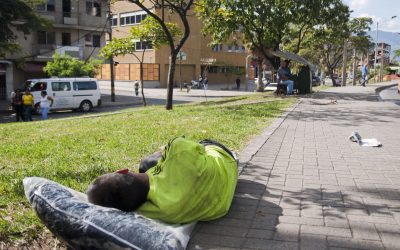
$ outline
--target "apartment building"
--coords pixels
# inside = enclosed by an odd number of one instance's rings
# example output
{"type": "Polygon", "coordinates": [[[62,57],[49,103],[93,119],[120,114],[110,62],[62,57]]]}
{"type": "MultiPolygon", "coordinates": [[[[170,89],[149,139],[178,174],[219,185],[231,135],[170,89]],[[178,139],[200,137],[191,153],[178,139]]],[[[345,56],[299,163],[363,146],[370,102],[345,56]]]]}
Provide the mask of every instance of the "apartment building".
{"type": "MultiPolygon", "coordinates": [[[[188,18],[191,31],[190,36],[186,42],[178,57],[175,75],[175,85],[178,86],[184,81],[189,82],[194,79],[198,79],[200,75],[206,75],[209,80],[209,84],[226,84],[233,87],[236,78],[239,76],[243,84],[245,77],[246,58],[248,54],[242,42],[238,40],[212,47],[208,46],[211,40],[201,34],[202,25],[200,21],[192,12],[188,18]]],[[[168,74],[170,50],[168,46],[163,46],[158,50],[153,49],[150,43],[144,43],[136,42],[136,56],[141,58],[144,50],[144,70],[143,75],[145,87],[166,87],[168,74]]],[[[136,25],[140,25],[143,20],[147,18],[146,13],[135,5],[127,1],[121,1],[112,4],[112,27],[113,37],[119,38],[128,36],[130,29],[136,25]]],[[[140,79],[139,62],[135,56],[131,55],[115,57],[115,74],[116,86],[124,86],[129,88],[133,88],[133,82],[140,79]]],[[[110,81],[110,65],[103,65],[98,77],[103,80],[110,81]]],[[[165,21],[180,24],[176,15],[165,11],[165,21]]],[[[161,17],[161,9],[153,8],[156,13],[161,17]]],[[[144,1],[151,8],[150,1],[144,1]]]]}
{"type": "MultiPolygon", "coordinates": [[[[391,59],[391,45],[386,43],[385,43],[382,42],[377,44],[377,50],[376,63],[378,66],[382,64],[385,66],[389,64],[391,59]]],[[[370,62],[370,66],[372,67],[374,66],[375,56],[375,50],[374,50],[369,53],[370,62]]]]}
{"type": "Polygon", "coordinates": [[[36,7],[37,13],[49,19],[52,23],[52,27],[48,30],[34,32],[25,37],[21,33],[18,40],[21,48],[19,52],[7,56],[8,60],[4,60],[0,61],[0,99],[4,99],[8,98],[10,92],[17,88],[22,88],[25,80],[32,78],[47,77],[43,70],[43,68],[52,57],[53,53],[66,54],[83,60],[97,56],[100,48],[105,45],[105,35],[109,30],[107,15],[109,11],[109,6],[106,0],[47,0],[47,3],[36,7]]]}

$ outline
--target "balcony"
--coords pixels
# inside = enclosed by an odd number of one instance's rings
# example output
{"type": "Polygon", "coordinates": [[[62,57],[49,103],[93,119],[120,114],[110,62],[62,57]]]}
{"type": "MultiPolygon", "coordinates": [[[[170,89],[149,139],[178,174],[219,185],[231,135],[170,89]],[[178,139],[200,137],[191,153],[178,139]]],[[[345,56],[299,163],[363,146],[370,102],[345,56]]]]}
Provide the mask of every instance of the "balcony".
{"type": "Polygon", "coordinates": [[[63,12],[63,24],[68,25],[78,25],[78,17],[77,13],[65,12],[63,12]]]}
{"type": "Polygon", "coordinates": [[[75,58],[82,59],[83,59],[83,48],[80,46],[72,46],[50,45],[46,45],[36,44],[38,45],[33,45],[33,53],[35,56],[35,60],[38,61],[47,61],[51,60],[54,53],[57,53],[63,55],[68,55],[75,58]]]}
{"type": "Polygon", "coordinates": [[[35,56],[35,59],[39,61],[47,61],[51,59],[54,52],[56,48],[56,45],[46,44],[35,44],[37,45],[33,45],[32,51],[35,56]]]}
{"type": "Polygon", "coordinates": [[[57,48],[55,51],[59,54],[64,55],[68,55],[75,58],[82,59],[83,59],[83,48],[80,46],[57,46],[57,48]]]}

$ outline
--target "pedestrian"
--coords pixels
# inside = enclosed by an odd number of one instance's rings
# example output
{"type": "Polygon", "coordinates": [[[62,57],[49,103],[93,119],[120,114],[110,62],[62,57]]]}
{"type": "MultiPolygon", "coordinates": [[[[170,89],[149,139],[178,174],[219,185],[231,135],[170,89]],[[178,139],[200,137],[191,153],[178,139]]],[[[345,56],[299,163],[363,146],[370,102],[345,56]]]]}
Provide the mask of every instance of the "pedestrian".
{"type": "Polygon", "coordinates": [[[16,89],[12,98],[12,104],[13,108],[16,113],[16,120],[17,122],[22,121],[24,121],[23,109],[23,105],[22,94],[20,89],[16,89]]]}
{"type": "Polygon", "coordinates": [[[214,141],[204,140],[199,143],[181,137],[171,140],[162,152],[155,153],[141,164],[143,168],[139,167],[139,173],[134,173],[125,168],[116,172],[103,175],[97,178],[88,189],[87,193],[89,202],[102,206],[115,208],[125,211],[132,211],[137,210],[143,215],[153,219],[161,220],[167,223],[184,224],[196,221],[205,221],[217,219],[225,215],[228,211],[232,201],[238,177],[237,159],[233,153],[223,145],[214,141]]]}
{"type": "Polygon", "coordinates": [[[41,98],[40,102],[41,114],[42,120],[47,120],[48,118],[48,116],[49,108],[52,107],[54,100],[53,98],[47,95],[47,91],[43,90],[42,92],[41,90],[41,98]]]}
{"type": "Polygon", "coordinates": [[[240,85],[241,81],[239,77],[237,77],[236,82],[237,90],[241,89],[240,88],[240,85]]]}
{"type": "Polygon", "coordinates": [[[189,93],[191,88],[190,84],[185,80],[184,79],[183,86],[185,87],[187,91],[187,93],[189,93]]]}
{"type": "Polygon", "coordinates": [[[138,96],[139,94],[139,81],[135,81],[134,83],[134,87],[135,95],[138,96]]]}
{"type": "Polygon", "coordinates": [[[23,103],[24,119],[25,117],[24,121],[33,121],[32,116],[32,110],[34,103],[34,98],[29,89],[26,89],[25,93],[22,97],[23,103]]]}
{"type": "Polygon", "coordinates": [[[362,86],[365,87],[368,82],[368,67],[366,63],[365,62],[362,68],[362,86]]]}
{"type": "Polygon", "coordinates": [[[206,76],[203,81],[204,90],[207,90],[208,86],[208,79],[206,76]]]}

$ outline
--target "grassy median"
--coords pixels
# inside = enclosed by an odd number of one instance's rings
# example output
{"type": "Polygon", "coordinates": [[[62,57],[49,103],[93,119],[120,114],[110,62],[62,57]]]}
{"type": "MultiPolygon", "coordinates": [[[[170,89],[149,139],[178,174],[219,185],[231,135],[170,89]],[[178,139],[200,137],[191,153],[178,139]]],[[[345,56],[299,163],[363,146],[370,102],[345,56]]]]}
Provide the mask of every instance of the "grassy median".
{"type": "Polygon", "coordinates": [[[140,159],[144,156],[153,152],[172,138],[183,135],[190,139],[197,140],[208,138],[220,141],[236,151],[240,151],[244,146],[286,108],[295,102],[295,98],[277,99],[268,94],[259,94],[248,96],[224,99],[206,103],[175,106],[173,111],[167,111],[162,107],[151,107],[127,110],[122,113],[109,114],[93,117],[52,120],[29,123],[20,123],[0,124],[0,242],[18,239],[29,240],[36,238],[44,231],[44,227],[34,213],[24,195],[22,184],[22,179],[27,176],[38,176],[47,178],[77,190],[84,191],[92,180],[99,175],[125,167],[136,168],[140,159]]]}

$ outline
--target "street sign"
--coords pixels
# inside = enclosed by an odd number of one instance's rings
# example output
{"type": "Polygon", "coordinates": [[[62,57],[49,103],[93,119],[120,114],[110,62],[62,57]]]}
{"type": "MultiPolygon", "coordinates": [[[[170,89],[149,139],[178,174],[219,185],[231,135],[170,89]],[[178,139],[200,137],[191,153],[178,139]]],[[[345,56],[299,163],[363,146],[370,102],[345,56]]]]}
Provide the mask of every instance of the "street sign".
{"type": "Polygon", "coordinates": [[[214,58],[201,58],[200,60],[201,64],[206,65],[211,65],[215,63],[216,61],[216,59],[214,58]]]}

